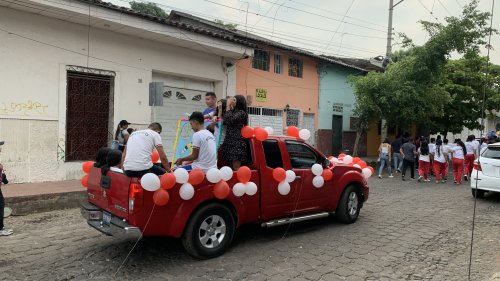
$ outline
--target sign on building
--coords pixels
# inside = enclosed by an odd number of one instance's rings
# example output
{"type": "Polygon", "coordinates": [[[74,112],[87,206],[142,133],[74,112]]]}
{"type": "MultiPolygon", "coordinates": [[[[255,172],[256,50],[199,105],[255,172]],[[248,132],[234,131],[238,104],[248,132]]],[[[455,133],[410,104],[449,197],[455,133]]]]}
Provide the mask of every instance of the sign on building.
{"type": "Polygon", "coordinates": [[[267,100],[267,89],[256,88],[256,101],[261,102],[266,102],[267,100]]]}

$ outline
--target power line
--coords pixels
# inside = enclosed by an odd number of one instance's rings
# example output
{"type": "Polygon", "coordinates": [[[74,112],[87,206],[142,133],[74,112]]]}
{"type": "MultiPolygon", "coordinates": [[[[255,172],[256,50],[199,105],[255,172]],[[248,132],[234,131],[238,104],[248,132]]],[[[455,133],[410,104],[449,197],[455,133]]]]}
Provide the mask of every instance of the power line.
{"type": "Polygon", "coordinates": [[[453,16],[452,15],[449,11],[445,6],[445,5],[442,4],[441,0],[438,0],[439,3],[448,14],[449,16],[453,16]]]}
{"type": "Polygon", "coordinates": [[[345,18],[349,12],[355,1],[356,0],[351,0],[351,2],[346,11],[342,19],[342,22],[338,25],[336,30],[335,31],[327,44],[326,43],[325,50],[328,49],[329,46],[332,41],[340,28],[342,24],[343,23],[345,18]]]}
{"type": "MultiPolygon", "coordinates": [[[[308,7],[324,12],[325,12],[338,15],[343,16],[343,14],[335,12],[336,11],[328,10],[323,8],[319,8],[314,6],[303,3],[296,0],[288,0],[291,2],[308,7]]],[[[348,18],[362,22],[372,25],[376,25],[381,27],[383,28],[387,28],[385,27],[387,26],[383,25],[369,21],[364,20],[362,19],[349,16],[345,16],[348,18]]]]}
{"type": "Polygon", "coordinates": [[[433,12],[428,9],[421,1],[422,0],[417,0],[425,10],[427,10],[432,16],[435,20],[439,21],[439,20],[438,18],[434,16],[433,12]]]}
{"type": "MultiPolygon", "coordinates": [[[[330,32],[334,32],[334,30],[326,29],[318,27],[302,24],[300,24],[293,22],[281,19],[277,19],[275,20],[279,21],[295,25],[312,29],[330,32]]],[[[238,9],[231,6],[219,3],[209,0],[204,0],[207,2],[217,5],[229,8],[235,10],[245,12],[245,10],[238,9]]],[[[372,38],[378,38],[386,40],[385,39],[387,38],[381,37],[369,36],[372,38]]],[[[255,13],[249,12],[258,16],[265,17],[255,13]]],[[[272,18],[272,17],[265,16],[267,18],[273,19],[272,18]]],[[[354,35],[355,34],[345,33],[346,34],[354,35]]],[[[362,37],[370,37],[368,36],[359,36],[362,37]]],[[[379,31],[381,30],[376,30],[379,31]]]]}
{"type": "MultiPolygon", "coordinates": [[[[289,6],[284,5],[284,7],[286,7],[293,10],[308,14],[316,16],[320,16],[320,17],[338,22],[343,23],[350,25],[375,31],[384,32],[385,34],[385,31],[366,26],[353,23],[345,21],[344,20],[345,17],[341,20],[323,15],[307,11],[296,8],[289,6]]],[[[271,3],[276,3],[268,0],[267,0],[263,0],[263,1],[271,3]]],[[[206,1],[211,2],[211,1],[206,0],[206,1]]]]}

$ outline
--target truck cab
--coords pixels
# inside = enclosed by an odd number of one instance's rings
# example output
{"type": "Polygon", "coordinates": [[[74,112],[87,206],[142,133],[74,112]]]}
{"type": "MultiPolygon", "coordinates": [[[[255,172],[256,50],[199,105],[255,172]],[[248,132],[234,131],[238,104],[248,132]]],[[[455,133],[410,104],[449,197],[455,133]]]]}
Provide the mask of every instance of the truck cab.
{"type": "MultiPolygon", "coordinates": [[[[341,164],[333,166],[324,155],[303,141],[295,138],[276,136],[270,136],[266,141],[260,141],[253,139],[248,140],[248,163],[243,164],[251,169],[251,181],[257,185],[257,194],[237,196],[230,192],[226,199],[217,199],[213,193],[214,184],[206,180],[194,187],[196,192],[191,200],[183,200],[179,194],[180,183],[168,190],[169,200],[165,206],[156,206],[153,202],[153,192],[142,189],[139,178],[129,178],[123,174],[110,171],[103,177],[99,168],[92,168],[89,174],[87,192],[89,201],[82,203],[82,214],[89,225],[107,235],[128,237],[137,239],[144,236],[164,236],[180,238],[187,252],[197,258],[211,258],[223,254],[230,245],[235,231],[240,226],[246,224],[259,224],[264,227],[268,227],[324,217],[333,214],[343,223],[352,223],[356,221],[363,203],[368,199],[369,187],[359,168],[341,164]],[[278,183],[273,177],[274,168],[281,168],[294,171],[296,178],[290,184],[290,191],[286,196],[278,192],[278,183]],[[333,172],[333,178],[319,188],[313,185],[314,175],[310,168],[315,164],[319,164],[333,172]]],[[[230,188],[239,182],[234,171],[232,179],[227,182],[230,188]]],[[[219,168],[225,165],[224,161],[219,160],[219,168]]]]}

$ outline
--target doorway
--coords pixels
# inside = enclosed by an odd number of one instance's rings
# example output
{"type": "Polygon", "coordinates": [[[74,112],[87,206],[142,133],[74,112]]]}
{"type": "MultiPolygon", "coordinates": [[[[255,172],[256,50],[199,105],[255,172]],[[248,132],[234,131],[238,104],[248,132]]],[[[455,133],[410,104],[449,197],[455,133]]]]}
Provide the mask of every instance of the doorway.
{"type": "Polygon", "coordinates": [[[89,160],[94,159],[98,149],[108,144],[108,132],[110,109],[110,98],[112,94],[112,88],[114,81],[114,77],[69,71],[67,73],[67,96],[66,119],[66,134],[65,161],[89,160]]]}
{"type": "Polygon", "coordinates": [[[332,154],[335,155],[339,154],[341,152],[343,144],[342,140],[343,126],[342,127],[343,121],[343,116],[341,115],[333,115],[332,118],[332,154]]]}

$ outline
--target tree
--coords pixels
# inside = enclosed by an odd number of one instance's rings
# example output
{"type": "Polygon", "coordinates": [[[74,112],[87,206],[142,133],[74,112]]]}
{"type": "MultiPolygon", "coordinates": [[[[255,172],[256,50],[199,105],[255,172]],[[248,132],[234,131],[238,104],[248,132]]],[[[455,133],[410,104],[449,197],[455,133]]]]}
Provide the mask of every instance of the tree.
{"type": "Polygon", "coordinates": [[[131,7],[132,10],[145,14],[157,17],[163,19],[167,19],[168,15],[162,8],[158,7],[156,3],[148,2],[146,3],[133,1],[129,3],[131,7]]]}
{"type": "Polygon", "coordinates": [[[363,123],[372,122],[381,118],[386,119],[388,124],[401,127],[407,127],[413,124],[417,124],[434,117],[443,115],[444,106],[450,102],[451,96],[442,86],[445,80],[445,66],[452,51],[461,54],[475,53],[479,52],[479,46],[487,44],[483,39],[488,35],[490,30],[487,26],[487,20],[491,14],[477,11],[477,1],[472,1],[469,5],[465,6],[460,18],[454,17],[446,18],[447,25],[422,21],[423,28],[430,34],[430,39],[422,46],[413,46],[410,40],[405,40],[411,48],[409,52],[401,53],[396,62],[390,65],[384,73],[371,73],[365,76],[354,77],[350,80],[353,85],[357,103],[355,110],[359,117],[368,119],[359,122],[363,123]]]}
{"type": "Polygon", "coordinates": [[[224,21],[217,19],[216,19],[213,21],[217,24],[222,26],[223,27],[232,31],[236,31],[238,25],[236,24],[225,23],[224,21]]]}

